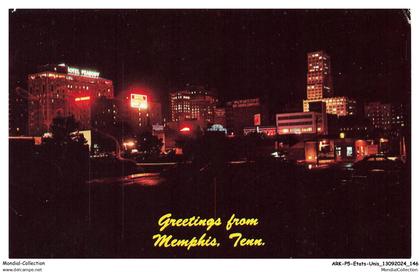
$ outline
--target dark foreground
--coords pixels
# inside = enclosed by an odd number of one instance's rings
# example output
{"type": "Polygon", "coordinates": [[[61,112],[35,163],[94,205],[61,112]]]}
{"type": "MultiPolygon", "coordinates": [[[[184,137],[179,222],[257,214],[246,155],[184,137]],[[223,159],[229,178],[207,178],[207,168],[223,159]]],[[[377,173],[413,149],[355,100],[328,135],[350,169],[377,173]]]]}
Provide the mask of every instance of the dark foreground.
{"type": "MultiPolygon", "coordinates": [[[[34,196],[33,191],[12,184],[10,188],[10,258],[34,257],[47,258],[115,257],[119,258],[168,257],[207,257],[334,258],[342,257],[363,258],[410,257],[411,240],[410,233],[410,183],[409,170],[401,173],[371,172],[367,176],[349,178],[346,171],[337,166],[324,169],[309,170],[304,167],[269,161],[262,162],[203,166],[197,167],[190,164],[173,166],[158,173],[120,178],[97,179],[78,187],[73,187],[47,199],[34,196]],[[189,218],[193,216],[204,218],[222,218],[222,226],[212,228],[206,235],[218,238],[221,247],[170,248],[154,247],[153,235],[159,233],[158,218],[167,213],[172,213],[174,218],[189,218]],[[228,238],[229,233],[240,232],[245,237],[262,238],[266,245],[259,247],[233,247],[234,241],[228,238]],[[258,218],[259,224],[253,227],[247,226],[235,227],[229,231],[225,231],[225,223],[233,214],[240,218],[258,218]]],[[[168,228],[162,234],[171,234],[180,239],[198,238],[207,231],[202,227],[168,228]]]]}

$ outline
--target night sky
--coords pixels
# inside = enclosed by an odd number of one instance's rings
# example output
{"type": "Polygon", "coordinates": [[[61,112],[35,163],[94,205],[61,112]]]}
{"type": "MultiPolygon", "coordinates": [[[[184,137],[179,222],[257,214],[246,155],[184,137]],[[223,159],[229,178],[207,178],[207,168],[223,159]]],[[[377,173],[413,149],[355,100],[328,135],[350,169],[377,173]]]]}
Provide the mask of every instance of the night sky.
{"type": "Polygon", "coordinates": [[[70,65],[95,69],[101,72],[101,76],[113,80],[116,93],[136,85],[152,90],[161,101],[167,101],[167,93],[187,84],[202,85],[215,89],[223,102],[232,99],[262,96],[268,97],[272,103],[281,105],[290,102],[299,102],[306,96],[306,54],[311,51],[323,49],[331,56],[335,95],[352,96],[361,102],[370,100],[393,101],[410,101],[410,49],[410,25],[403,10],[175,10],[20,10],[10,13],[10,87],[22,86],[26,89],[26,77],[28,73],[35,72],[38,65],[64,62],[70,65]]]}

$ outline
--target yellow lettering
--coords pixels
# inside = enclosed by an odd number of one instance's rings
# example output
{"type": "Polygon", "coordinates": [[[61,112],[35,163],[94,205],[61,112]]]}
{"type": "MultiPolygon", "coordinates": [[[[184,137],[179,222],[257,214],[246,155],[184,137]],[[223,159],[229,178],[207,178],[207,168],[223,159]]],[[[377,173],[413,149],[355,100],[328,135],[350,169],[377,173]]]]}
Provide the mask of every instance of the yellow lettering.
{"type": "Polygon", "coordinates": [[[162,231],[167,228],[170,224],[170,217],[173,215],[170,213],[168,213],[160,217],[159,221],[158,219],[158,224],[161,228],[160,227],[160,231],[162,231]]]}
{"type": "Polygon", "coordinates": [[[229,219],[226,225],[226,230],[230,230],[232,226],[234,218],[235,218],[235,214],[232,214],[231,218],[229,219]]]}
{"type": "Polygon", "coordinates": [[[226,230],[230,230],[232,227],[233,226],[254,226],[258,225],[258,219],[254,218],[240,218],[242,219],[235,218],[235,214],[232,214],[231,218],[228,221],[226,225],[226,230]]]}
{"type": "Polygon", "coordinates": [[[156,234],[151,238],[156,239],[156,240],[154,244],[155,247],[159,247],[163,246],[168,247],[169,245],[169,241],[171,240],[172,236],[173,235],[166,235],[156,234]]]}
{"type": "Polygon", "coordinates": [[[242,236],[242,234],[240,233],[233,233],[229,235],[229,239],[235,239],[236,237],[236,240],[234,244],[234,247],[237,247],[238,243],[240,240],[242,236]]]}
{"type": "Polygon", "coordinates": [[[234,243],[234,247],[237,247],[238,245],[242,247],[245,246],[264,246],[265,244],[262,239],[244,238],[243,237],[241,233],[233,233],[229,235],[229,239],[236,239],[234,243]]]}

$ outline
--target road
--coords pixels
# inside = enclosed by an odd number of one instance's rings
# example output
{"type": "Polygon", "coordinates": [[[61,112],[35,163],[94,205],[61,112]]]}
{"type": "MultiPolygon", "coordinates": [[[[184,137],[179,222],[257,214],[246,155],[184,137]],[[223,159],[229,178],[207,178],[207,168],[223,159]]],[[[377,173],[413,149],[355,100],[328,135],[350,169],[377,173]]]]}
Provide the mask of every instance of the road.
{"type": "MultiPolygon", "coordinates": [[[[45,250],[38,249],[39,254],[57,257],[172,257],[222,257],[329,258],[350,257],[354,258],[381,257],[410,257],[410,187],[407,175],[392,176],[385,173],[374,173],[364,180],[350,180],[343,178],[343,170],[338,168],[312,169],[275,163],[254,163],[211,165],[197,167],[191,164],[172,166],[159,173],[142,173],[121,177],[92,180],[86,183],[84,197],[76,204],[63,204],[56,219],[56,224],[48,228],[55,234],[49,239],[45,250]],[[158,218],[170,212],[174,218],[189,218],[193,216],[204,218],[221,218],[224,224],[234,213],[237,217],[257,218],[259,222],[255,227],[242,226],[226,231],[223,226],[211,229],[207,234],[217,238],[221,245],[213,248],[154,248],[152,236],[159,233],[158,218]],[[248,237],[257,237],[264,240],[265,245],[261,247],[233,247],[233,241],[227,237],[233,232],[239,232],[248,237]]],[[[207,231],[201,227],[188,228],[170,228],[162,233],[179,238],[199,237],[207,231]]]]}

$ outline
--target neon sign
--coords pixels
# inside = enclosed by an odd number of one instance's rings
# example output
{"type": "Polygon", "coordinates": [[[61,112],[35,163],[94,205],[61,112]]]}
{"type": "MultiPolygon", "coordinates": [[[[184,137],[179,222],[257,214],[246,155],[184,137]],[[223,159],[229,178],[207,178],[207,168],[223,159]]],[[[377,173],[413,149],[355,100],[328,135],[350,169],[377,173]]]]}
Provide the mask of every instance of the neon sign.
{"type": "Polygon", "coordinates": [[[83,69],[80,69],[68,66],[67,70],[68,74],[79,76],[91,77],[92,78],[97,78],[99,77],[100,73],[95,71],[83,69]]]}
{"type": "Polygon", "coordinates": [[[76,75],[80,75],[80,72],[78,68],[68,67],[67,71],[68,71],[69,74],[76,75]]]}
{"type": "Polygon", "coordinates": [[[132,108],[145,109],[147,109],[148,108],[147,95],[135,94],[131,94],[130,97],[131,97],[130,104],[132,108]]]}
{"type": "Polygon", "coordinates": [[[81,75],[84,76],[88,77],[97,78],[99,77],[99,72],[87,70],[83,70],[82,68],[81,73],[81,75]]]}
{"type": "Polygon", "coordinates": [[[77,102],[81,101],[85,101],[90,100],[90,96],[86,96],[84,97],[79,97],[75,98],[76,103],[77,102]]]}

